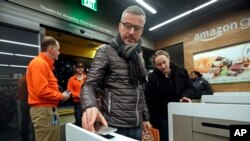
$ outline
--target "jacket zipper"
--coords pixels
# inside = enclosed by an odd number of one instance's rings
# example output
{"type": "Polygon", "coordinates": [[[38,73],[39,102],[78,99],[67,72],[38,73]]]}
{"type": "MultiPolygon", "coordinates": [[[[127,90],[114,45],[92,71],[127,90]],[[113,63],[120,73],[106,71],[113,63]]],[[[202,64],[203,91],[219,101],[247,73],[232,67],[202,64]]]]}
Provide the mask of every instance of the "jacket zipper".
{"type": "Polygon", "coordinates": [[[137,97],[136,108],[136,113],[137,119],[136,117],[137,121],[136,125],[138,126],[139,124],[139,117],[138,110],[139,96],[139,90],[137,85],[136,89],[137,93],[137,97]]]}
{"type": "Polygon", "coordinates": [[[108,95],[108,113],[112,112],[111,111],[111,92],[109,92],[108,95]]]}

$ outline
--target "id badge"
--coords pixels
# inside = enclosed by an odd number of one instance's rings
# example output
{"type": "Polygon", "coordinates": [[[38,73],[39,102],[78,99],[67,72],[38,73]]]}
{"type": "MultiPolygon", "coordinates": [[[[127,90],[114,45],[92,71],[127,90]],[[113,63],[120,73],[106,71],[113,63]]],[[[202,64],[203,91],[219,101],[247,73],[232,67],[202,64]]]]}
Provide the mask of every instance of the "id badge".
{"type": "Polygon", "coordinates": [[[56,126],[58,123],[58,119],[57,115],[53,115],[51,121],[52,126],[56,126]]]}

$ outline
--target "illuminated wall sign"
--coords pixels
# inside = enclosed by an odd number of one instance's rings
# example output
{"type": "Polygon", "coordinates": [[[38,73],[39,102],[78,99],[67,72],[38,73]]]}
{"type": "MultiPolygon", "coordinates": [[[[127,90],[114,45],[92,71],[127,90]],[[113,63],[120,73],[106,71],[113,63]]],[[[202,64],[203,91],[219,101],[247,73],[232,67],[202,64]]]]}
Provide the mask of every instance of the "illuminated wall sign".
{"type": "MultiPolygon", "coordinates": [[[[7,0],[9,1],[28,8],[57,17],[80,25],[88,28],[92,29],[114,36],[117,32],[117,30],[111,22],[110,21],[112,20],[107,20],[108,15],[98,9],[102,14],[96,14],[96,12],[90,12],[90,9],[88,8],[83,7],[80,3],[84,3],[83,0],[7,0]]],[[[97,3],[100,2],[97,0],[93,0],[97,3]]],[[[76,26],[80,29],[82,27],[76,26]]],[[[75,24],[69,24],[71,25],[69,26],[73,25],[75,24]]]]}
{"type": "Polygon", "coordinates": [[[95,11],[97,11],[97,0],[81,0],[82,5],[87,7],[95,11]]]}
{"type": "Polygon", "coordinates": [[[217,37],[221,37],[224,33],[235,30],[240,29],[240,30],[244,30],[250,28],[250,17],[246,17],[248,18],[245,18],[239,21],[233,21],[233,22],[218,26],[219,27],[215,27],[206,31],[201,32],[194,35],[194,40],[199,41],[210,41],[216,39],[217,37]]]}

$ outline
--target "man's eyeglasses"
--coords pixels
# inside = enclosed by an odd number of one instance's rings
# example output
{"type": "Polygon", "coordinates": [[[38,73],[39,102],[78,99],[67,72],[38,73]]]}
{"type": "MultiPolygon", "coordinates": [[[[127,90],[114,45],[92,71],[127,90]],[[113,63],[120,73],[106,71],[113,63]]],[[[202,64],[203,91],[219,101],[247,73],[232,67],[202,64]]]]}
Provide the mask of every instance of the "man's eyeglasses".
{"type": "Polygon", "coordinates": [[[143,27],[141,26],[133,25],[129,23],[125,22],[126,23],[121,22],[119,23],[123,24],[123,27],[127,30],[131,30],[133,27],[135,32],[136,30],[138,32],[143,30],[143,27]]]}

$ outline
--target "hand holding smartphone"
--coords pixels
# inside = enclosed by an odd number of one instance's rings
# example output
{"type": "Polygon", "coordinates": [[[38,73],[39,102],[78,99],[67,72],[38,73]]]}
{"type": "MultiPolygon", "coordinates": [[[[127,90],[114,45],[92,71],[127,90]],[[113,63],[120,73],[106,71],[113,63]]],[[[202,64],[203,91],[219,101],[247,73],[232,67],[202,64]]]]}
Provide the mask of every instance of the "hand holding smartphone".
{"type": "Polygon", "coordinates": [[[65,101],[69,99],[70,97],[71,92],[67,90],[62,93],[63,99],[61,100],[65,101]]]}
{"type": "Polygon", "coordinates": [[[70,95],[72,93],[68,90],[67,90],[64,92],[68,95],[70,95]]]}

